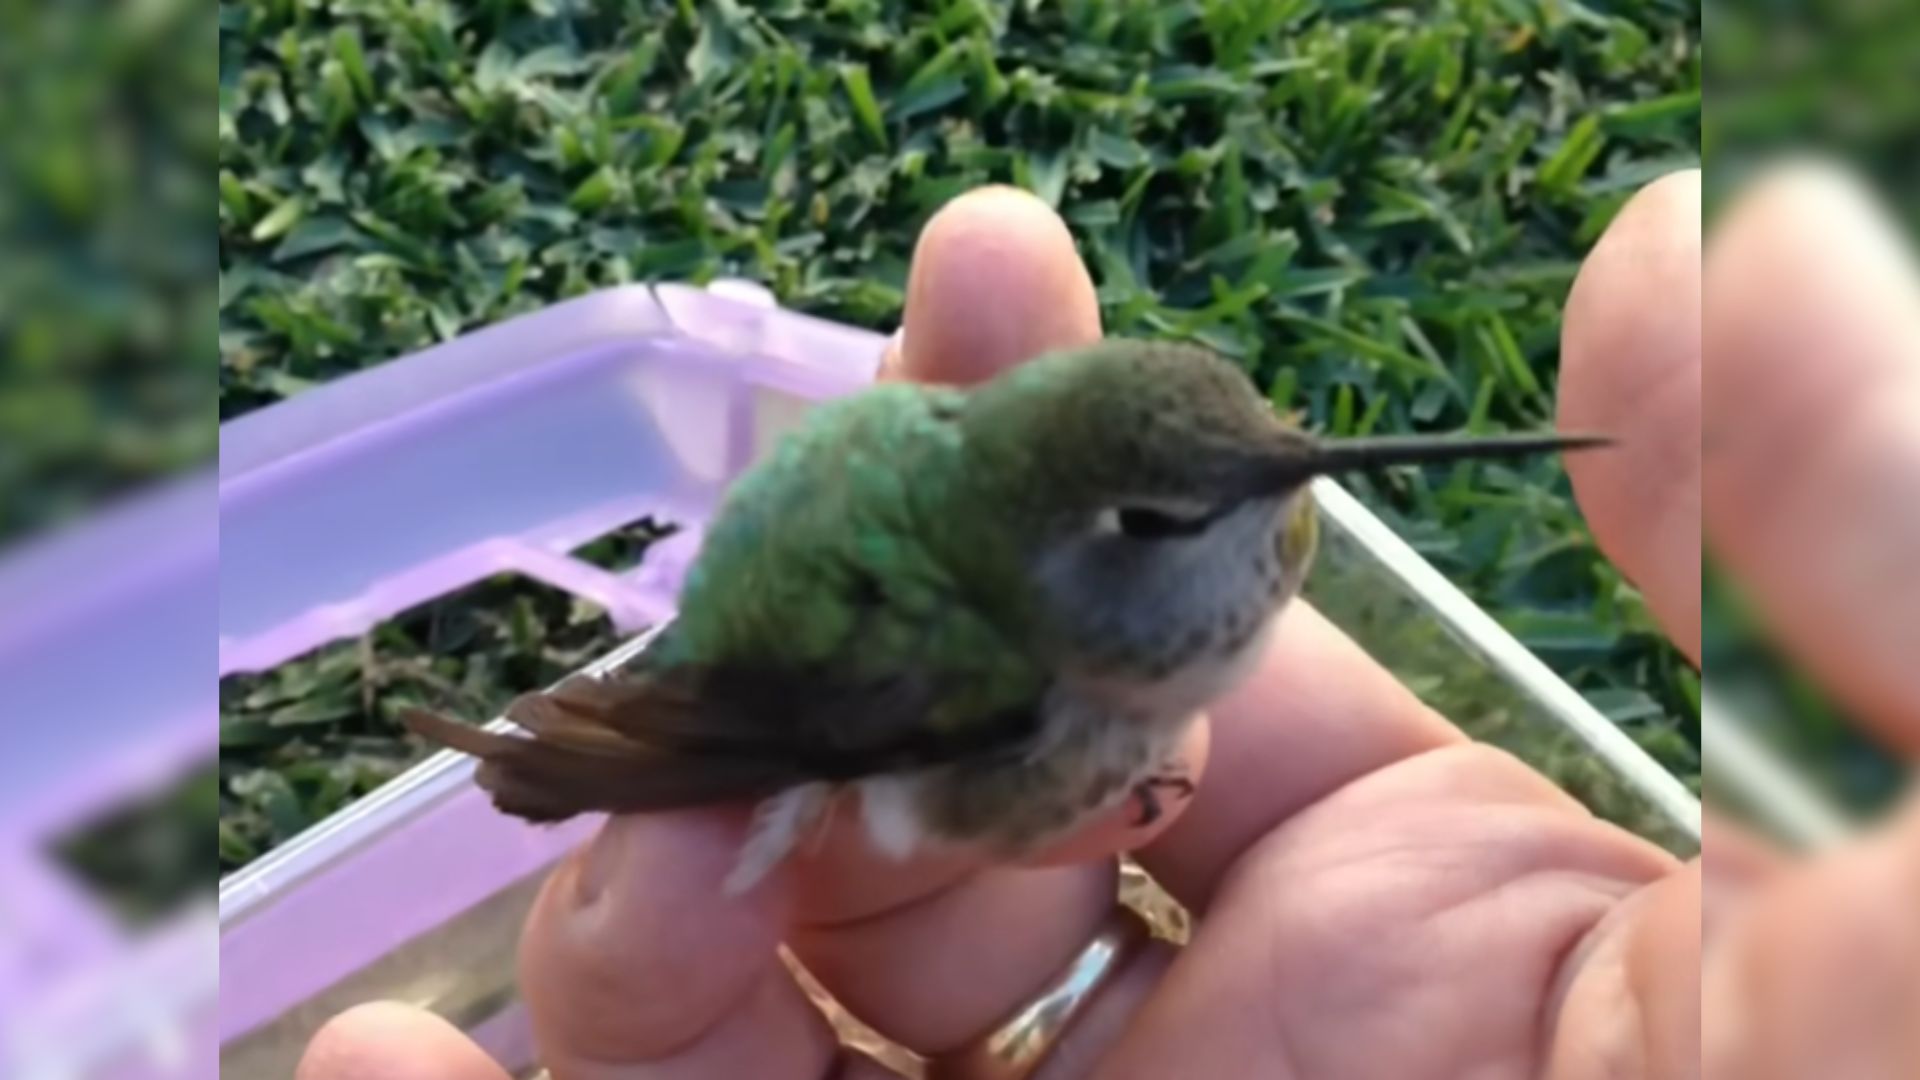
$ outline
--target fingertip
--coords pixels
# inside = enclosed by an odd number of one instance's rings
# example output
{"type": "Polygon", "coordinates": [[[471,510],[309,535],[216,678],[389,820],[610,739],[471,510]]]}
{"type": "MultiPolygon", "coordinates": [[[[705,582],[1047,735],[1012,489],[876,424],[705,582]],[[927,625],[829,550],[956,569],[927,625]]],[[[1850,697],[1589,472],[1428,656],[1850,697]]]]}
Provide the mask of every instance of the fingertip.
{"type": "Polygon", "coordinates": [[[994,185],[971,190],[941,207],[923,229],[914,252],[903,321],[909,335],[892,350],[881,377],[960,385],[980,382],[1003,369],[1049,351],[1097,342],[1101,336],[1099,310],[1093,284],[1064,220],[1042,200],[1018,188],[994,185]]]}
{"type": "Polygon", "coordinates": [[[1733,193],[1715,228],[1716,235],[1741,233],[1764,222],[1769,228],[1800,221],[1814,238],[1831,239],[1837,228],[1849,242],[1863,242],[1890,259],[1903,259],[1898,245],[1887,242],[1896,227],[1876,192],[1860,173],[1831,158],[1813,154],[1797,154],[1776,159],[1733,193]]]}
{"type": "MultiPolygon", "coordinates": [[[[1713,318],[1706,361],[1715,385],[1707,406],[1712,430],[1768,432],[1785,419],[1814,425],[1872,389],[1879,375],[1911,364],[1902,336],[1913,330],[1916,268],[1897,225],[1859,176],[1819,157],[1785,158],[1759,174],[1732,195],[1706,243],[1705,260],[1713,318]]],[[[1733,439],[1732,444],[1755,449],[1766,441],[1733,439]]]]}
{"type": "Polygon", "coordinates": [[[1702,1038],[1701,952],[1702,906],[1698,864],[1689,864],[1675,869],[1625,897],[1563,956],[1553,993],[1549,1027],[1552,1049],[1547,1072],[1554,1076],[1600,1076],[1586,1067],[1598,1053],[1636,1062],[1635,1075],[1664,1076],[1698,1075],[1702,1038]]]}
{"type": "Polygon", "coordinates": [[[889,338],[884,346],[875,379],[880,382],[901,381],[912,381],[904,372],[904,354],[905,328],[903,324],[889,338]]]}
{"type": "Polygon", "coordinates": [[[1698,660],[1700,633],[1700,553],[1702,360],[1701,177],[1699,170],[1682,170],[1647,185],[1626,204],[1582,265],[1565,305],[1557,419],[1561,430],[1605,432],[1617,441],[1604,452],[1568,455],[1566,465],[1576,498],[1605,555],[1642,589],[1657,619],[1680,648],[1698,660]]]}
{"type": "Polygon", "coordinates": [[[295,1069],[295,1080],[506,1080],[506,1072],[451,1023],[430,1011],[394,1002],[373,1002],[354,1007],[332,1018],[316,1033],[295,1069]]]}

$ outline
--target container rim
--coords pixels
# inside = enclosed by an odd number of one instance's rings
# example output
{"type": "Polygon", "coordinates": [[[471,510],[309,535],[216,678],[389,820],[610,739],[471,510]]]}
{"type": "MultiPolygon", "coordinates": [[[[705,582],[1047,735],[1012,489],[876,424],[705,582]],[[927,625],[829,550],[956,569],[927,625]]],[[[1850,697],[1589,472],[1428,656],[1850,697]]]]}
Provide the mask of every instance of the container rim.
{"type": "Polygon", "coordinates": [[[1702,836],[1702,804],[1685,785],[1560,677],[1345,488],[1327,476],[1315,479],[1313,489],[1318,508],[1367,548],[1402,583],[1429,604],[1434,615],[1496,669],[1526,690],[1594,752],[1641,790],[1669,821],[1697,844],[1702,836]]]}
{"type": "MultiPolygon", "coordinates": [[[[292,888],[363,845],[399,827],[461,791],[476,767],[472,759],[450,750],[441,750],[231,875],[221,878],[218,893],[219,920],[223,933],[261,911],[292,888]]],[[[671,615],[568,676],[587,675],[596,677],[621,667],[643,651],[672,620],[671,615]]],[[[511,734],[519,729],[503,717],[497,717],[484,726],[487,730],[511,734]]]]}

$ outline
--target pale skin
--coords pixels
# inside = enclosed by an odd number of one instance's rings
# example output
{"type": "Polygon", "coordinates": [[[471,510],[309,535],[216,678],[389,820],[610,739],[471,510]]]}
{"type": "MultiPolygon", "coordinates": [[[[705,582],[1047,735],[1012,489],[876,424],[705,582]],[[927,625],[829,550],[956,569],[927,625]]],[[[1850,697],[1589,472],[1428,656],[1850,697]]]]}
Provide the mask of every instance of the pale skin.
{"type": "MultiPolygon", "coordinates": [[[[738,902],[719,898],[746,813],[685,813],[617,820],[553,875],[531,913],[522,944],[522,980],[544,1059],[558,1078],[885,1078],[877,1062],[839,1057],[831,1031],[775,959],[783,939],[857,1015],[902,1044],[932,1054],[978,1037],[1083,945],[1110,904],[1114,868],[1099,856],[1126,848],[1200,917],[1189,947],[1154,946],[1123,970],[1064,1041],[1042,1077],[1246,1076],[1332,1078],[1904,1077],[1920,1069],[1920,809],[1831,860],[1797,865],[1742,838],[1709,829],[1709,861],[1681,862],[1594,818],[1519,762],[1467,742],[1308,606],[1298,603],[1284,616],[1263,667],[1194,731],[1183,755],[1198,794],[1168,798],[1151,828],[1131,828],[1132,806],[1029,868],[884,864],[865,852],[844,814],[822,848],[738,902]]],[[[1838,482],[1884,454],[1905,454],[1907,505],[1920,502],[1920,285],[1891,258],[1869,256],[1878,226],[1831,176],[1803,170],[1775,180],[1728,221],[1707,255],[1706,309],[1740,333],[1703,339],[1699,174],[1670,175],[1637,194],[1584,264],[1565,313],[1560,425],[1620,435],[1624,450],[1569,458],[1580,503],[1607,555],[1640,585],[1676,646],[1698,661],[1701,522],[1760,600],[1800,611],[1809,662],[1882,733],[1920,748],[1920,665],[1894,663],[1879,634],[1919,641],[1920,599],[1896,625],[1865,589],[1820,588],[1815,531],[1775,526],[1783,511],[1920,551],[1920,522],[1895,518],[1891,488],[1838,482]],[[1864,372],[1887,398],[1825,401],[1833,416],[1874,416],[1867,431],[1830,448],[1813,425],[1770,424],[1768,451],[1809,461],[1761,496],[1741,486],[1732,444],[1701,457],[1702,378],[1791,401],[1812,339],[1827,381],[1850,388],[1864,372]]],[[[1102,333],[1092,287],[1060,219],[1026,195],[995,187],[957,199],[930,223],[914,256],[903,348],[890,357],[889,377],[969,382],[1048,348],[1088,343],[1102,333]]],[[[505,1073],[445,1022],[402,1005],[368,1005],[337,1017],[312,1043],[298,1073],[305,1080],[503,1080],[505,1073]]],[[[1707,425],[1743,420],[1715,392],[1705,403],[1707,425]]]]}

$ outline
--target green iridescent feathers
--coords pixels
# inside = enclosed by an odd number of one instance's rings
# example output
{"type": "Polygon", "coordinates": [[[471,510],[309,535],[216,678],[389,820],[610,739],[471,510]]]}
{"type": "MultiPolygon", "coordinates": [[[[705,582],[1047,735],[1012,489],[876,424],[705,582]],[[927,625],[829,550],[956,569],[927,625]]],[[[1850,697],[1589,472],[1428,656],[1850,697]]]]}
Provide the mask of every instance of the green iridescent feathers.
{"type": "Polygon", "coordinates": [[[966,400],[960,391],[900,384],[882,386],[825,407],[736,485],[717,518],[682,593],[682,612],[658,658],[664,666],[687,662],[848,685],[871,685],[909,674],[939,688],[928,715],[897,717],[898,724],[955,728],[1038,700],[1046,675],[1017,629],[1026,613],[1020,552],[1004,540],[1005,524],[954,512],[989,497],[989,479],[968,468],[960,420],[966,400]]]}

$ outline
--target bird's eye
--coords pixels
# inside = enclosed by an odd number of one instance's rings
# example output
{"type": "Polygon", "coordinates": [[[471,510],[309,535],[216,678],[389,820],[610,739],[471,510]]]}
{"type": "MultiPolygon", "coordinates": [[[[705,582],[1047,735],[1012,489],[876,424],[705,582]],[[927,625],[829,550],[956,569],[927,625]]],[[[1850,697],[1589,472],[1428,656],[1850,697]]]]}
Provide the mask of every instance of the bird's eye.
{"type": "Polygon", "coordinates": [[[1191,512],[1176,513],[1165,509],[1139,506],[1120,507],[1115,511],[1117,531],[1130,538],[1146,540],[1171,539],[1194,536],[1204,532],[1218,515],[1205,507],[1191,512]]]}

